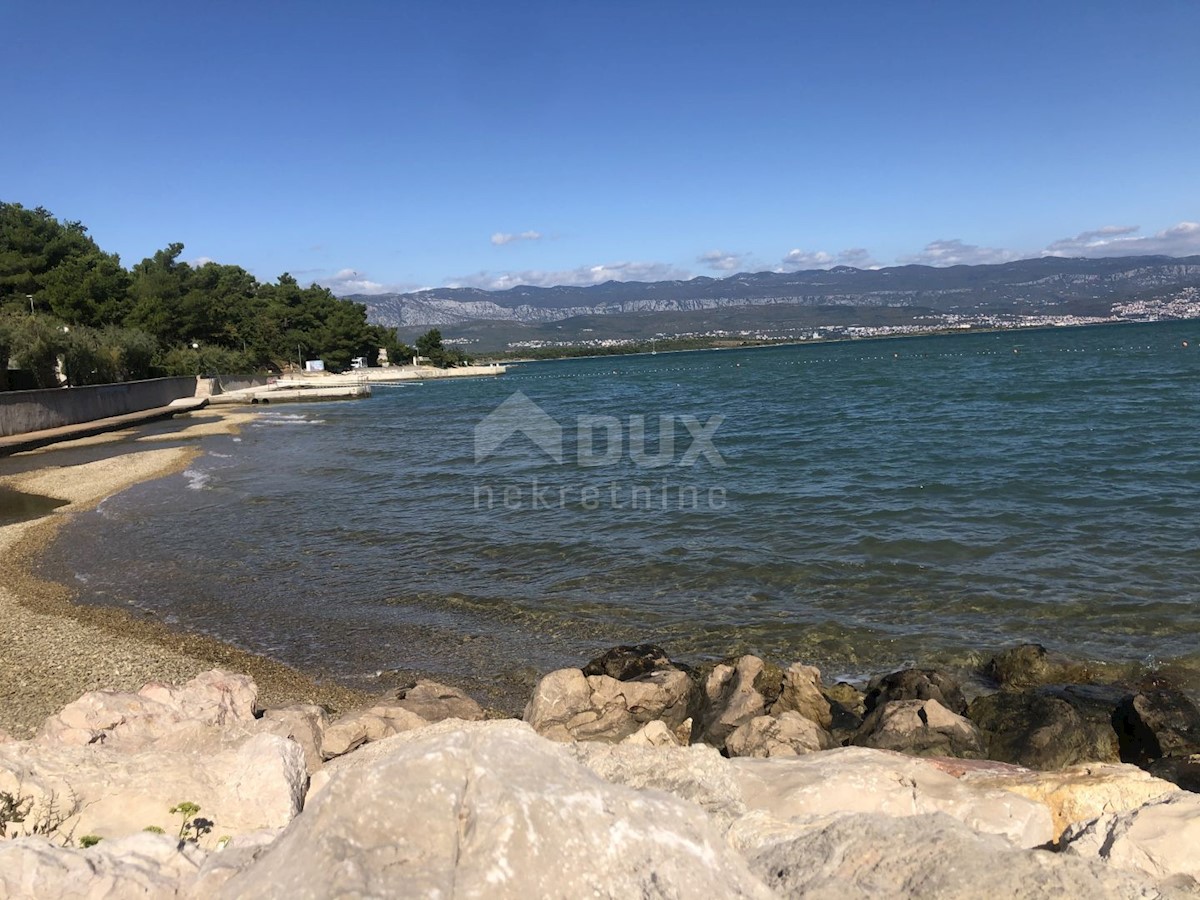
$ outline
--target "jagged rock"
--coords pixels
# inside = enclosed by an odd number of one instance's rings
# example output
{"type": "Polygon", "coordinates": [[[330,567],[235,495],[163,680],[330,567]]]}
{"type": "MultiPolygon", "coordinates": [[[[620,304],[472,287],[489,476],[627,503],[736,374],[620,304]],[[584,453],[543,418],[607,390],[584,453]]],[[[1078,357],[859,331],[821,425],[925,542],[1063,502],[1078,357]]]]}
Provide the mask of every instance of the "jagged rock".
{"type": "Polygon", "coordinates": [[[754,718],[735,729],[726,739],[725,747],[730,756],[745,757],[768,757],[793,756],[831,748],[838,746],[830,733],[812,720],[798,712],[788,710],[777,717],[763,716],[754,718]]]}
{"type": "Polygon", "coordinates": [[[1131,811],[1105,815],[1089,822],[1076,825],[1068,829],[1062,840],[1067,854],[1102,860],[1117,868],[1145,873],[1157,879],[1181,875],[1200,881],[1200,796],[1179,790],[1131,811]]]}
{"type": "Polygon", "coordinates": [[[998,684],[1008,687],[1021,688],[1054,683],[1073,683],[1082,684],[1094,680],[1095,671],[1086,664],[1057,653],[1052,653],[1040,644],[1028,643],[1009,648],[996,655],[984,666],[983,674],[998,684]]]}
{"type": "Polygon", "coordinates": [[[299,703],[266,709],[260,720],[260,730],[295,741],[303,751],[307,770],[310,775],[320,769],[323,760],[322,749],[324,733],[328,723],[328,716],[319,705],[299,703]]]}
{"type": "Polygon", "coordinates": [[[1070,704],[1083,721],[1091,727],[1096,738],[1097,747],[1104,752],[1098,759],[1116,761],[1120,759],[1118,738],[1112,722],[1116,710],[1129,691],[1123,686],[1112,684],[1050,684],[1037,687],[1035,691],[1040,695],[1062,700],[1070,704]]]}
{"type": "Polygon", "coordinates": [[[787,711],[794,711],[828,731],[832,725],[832,716],[830,703],[822,693],[820,671],[816,667],[795,663],[784,672],[779,697],[771,708],[771,715],[778,716],[787,711]]]}
{"type": "Polygon", "coordinates": [[[633,646],[623,645],[612,648],[589,662],[582,670],[586,676],[603,675],[622,681],[631,680],[656,670],[677,668],[672,662],[663,648],[654,644],[642,644],[633,646]]]}
{"type": "MultiPolygon", "coordinates": [[[[681,741],[679,737],[660,720],[655,720],[646,724],[638,731],[619,742],[624,745],[655,747],[681,746],[687,743],[686,739],[681,741]]],[[[684,723],[687,731],[690,731],[690,720],[684,723]]]]}
{"type": "Polygon", "coordinates": [[[415,714],[430,723],[452,718],[468,721],[482,720],[485,716],[484,710],[475,700],[459,689],[426,679],[420,679],[414,685],[398,690],[395,699],[387,705],[401,707],[415,714]]]}
{"type": "Polygon", "coordinates": [[[1113,724],[1117,733],[1122,761],[1144,766],[1162,757],[1185,757],[1200,752],[1200,711],[1192,701],[1180,691],[1169,688],[1161,688],[1126,696],[1118,706],[1113,718],[1113,724]]]}
{"type": "Polygon", "coordinates": [[[999,770],[967,771],[960,776],[964,782],[977,787],[1009,791],[1045,804],[1053,816],[1056,841],[1069,826],[1091,820],[1105,814],[1130,811],[1174,791],[1175,785],[1154,777],[1137,767],[1125,764],[1099,763],[1075,766],[1054,772],[1038,772],[1007,766],[999,770]]]}
{"type": "Polygon", "coordinates": [[[387,754],[366,765],[346,765],[284,834],[252,864],[225,883],[219,896],[233,898],[313,896],[321,885],[335,885],[342,896],[633,897],[708,897],[717,885],[722,896],[765,898],[772,896],[713,828],[700,808],[665,795],[638,792],[603,781],[572,760],[569,751],[522,730],[461,726],[458,730],[426,734],[407,740],[391,739],[387,754]]]}
{"type": "Polygon", "coordinates": [[[218,670],[203,672],[181,687],[154,682],[147,684],[138,692],[95,691],[87,693],[46,720],[35,740],[42,745],[66,744],[81,746],[96,743],[132,751],[144,749],[177,732],[254,721],[257,687],[250,677],[218,670]]]}
{"type": "Polygon", "coordinates": [[[59,821],[58,833],[93,834],[109,839],[137,832],[150,825],[177,832],[181,821],[168,810],[183,801],[199,804],[202,817],[214,823],[214,833],[233,835],[266,827],[285,827],[301,808],[308,779],[303,752],[295,742],[267,733],[236,739],[213,739],[184,750],[153,749],[134,753],[95,745],[86,747],[27,744],[0,745],[0,791],[31,798],[31,809],[18,833],[29,831],[31,823],[59,821]]]}
{"type": "Polygon", "coordinates": [[[620,681],[605,675],[585,676],[580,669],[563,669],[549,674],[540,681],[524,713],[524,719],[540,734],[555,741],[590,740],[616,742],[634,733],[651,720],[661,720],[672,730],[679,728],[688,717],[695,685],[687,674],[678,670],[656,670],[628,681],[620,681]]]}
{"type": "Polygon", "coordinates": [[[42,900],[46,898],[77,898],[83,900],[119,900],[126,897],[175,898],[183,885],[195,877],[206,854],[191,844],[179,848],[176,838],[143,832],[116,839],[108,839],[87,850],[56,846],[41,838],[23,838],[11,841],[0,841],[0,896],[14,900],[42,900]]]}
{"type": "Polygon", "coordinates": [[[853,685],[846,682],[838,682],[832,686],[827,685],[822,687],[823,694],[832,703],[837,703],[850,712],[857,713],[860,717],[865,716],[865,693],[853,685]]]}
{"type": "Polygon", "coordinates": [[[924,700],[933,699],[955,714],[965,716],[967,712],[967,705],[958,682],[947,674],[935,669],[919,669],[909,668],[871,680],[864,701],[864,711],[868,714],[884,703],[897,700],[924,700]]]}
{"type": "Polygon", "coordinates": [[[1051,770],[1086,762],[1119,761],[1114,752],[1113,730],[1108,724],[1085,721],[1068,701],[1034,691],[1002,691],[976,698],[970,706],[970,716],[984,734],[989,758],[1041,770],[1051,770]]]}
{"type": "Polygon", "coordinates": [[[937,701],[931,699],[891,701],[877,707],[868,716],[850,741],[855,745],[896,751],[919,756],[947,756],[976,758],[985,756],[983,738],[978,728],[970,721],[948,710],[937,701]]]}
{"type": "Polygon", "coordinates": [[[975,900],[980,897],[1002,897],[1020,900],[1066,897],[1086,897],[1092,900],[1112,900],[1159,896],[1154,886],[1141,879],[1103,866],[1042,851],[1018,849],[998,836],[978,834],[943,814],[921,815],[898,819],[859,814],[839,818],[790,841],[769,846],[751,858],[751,866],[779,896],[831,900],[876,900],[880,898],[938,898],[942,900],[975,900]]]}
{"type": "Polygon", "coordinates": [[[822,691],[829,703],[832,723],[829,729],[838,745],[846,745],[861,726],[866,714],[865,709],[865,693],[847,682],[840,682],[832,686],[823,686],[822,691]]]}
{"type": "Polygon", "coordinates": [[[349,713],[326,727],[323,737],[321,750],[323,758],[327,760],[351,752],[366,743],[381,740],[392,735],[430,724],[418,715],[395,703],[388,703],[349,713]]]}
{"type": "Polygon", "coordinates": [[[983,833],[1003,835],[1020,847],[1037,847],[1049,842],[1054,834],[1050,811],[1042,804],[1009,792],[966,784],[936,767],[935,761],[859,747],[848,747],[786,759],[728,759],[740,792],[740,802],[747,811],[761,810],[778,820],[800,822],[827,815],[868,813],[899,817],[942,812],[983,833]]]}
{"type": "Polygon", "coordinates": [[[777,686],[773,673],[762,660],[747,654],[732,663],[722,663],[714,666],[704,682],[700,719],[699,740],[719,748],[724,746],[725,740],[737,727],[756,717],[764,715],[781,693],[783,678],[779,677],[777,686]]]}

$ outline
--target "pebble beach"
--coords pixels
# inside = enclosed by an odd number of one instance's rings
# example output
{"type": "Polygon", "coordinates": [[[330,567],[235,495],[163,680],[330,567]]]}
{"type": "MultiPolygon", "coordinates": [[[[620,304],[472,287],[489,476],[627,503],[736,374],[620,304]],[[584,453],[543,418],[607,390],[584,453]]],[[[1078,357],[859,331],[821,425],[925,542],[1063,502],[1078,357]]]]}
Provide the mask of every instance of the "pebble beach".
{"type": "Polygon", "coordinates": [[[121,432],[59,445],[0,461],[0,487],[68,501],[44,517],[0,526],[0,688],[0,729],[17,738],[29,737],[46,717],[85,691],[100,689],[136,690],[148,681],[183,681],[216,666],[253,675],[267,703],[313,702],[339,710],[363,701],[363,695],[345,687],[317,683],[295,669],[201,635],[177,633],[152,616],[131,614],[118,608],[76,605],[69,586],[45,581],[32,574],[32,566],[70,516],[95,507],[105,499],[138,483],[180,472],[200,453],[194,442],[204,435],[236,432],[251,416],[245,413],[215,414],[208,412],[178,419],[171,432],[138,436],[135,432],[121,432]],[[92,460],[77,463],[78,455],[64,452],[87,447],[92,460]]]}

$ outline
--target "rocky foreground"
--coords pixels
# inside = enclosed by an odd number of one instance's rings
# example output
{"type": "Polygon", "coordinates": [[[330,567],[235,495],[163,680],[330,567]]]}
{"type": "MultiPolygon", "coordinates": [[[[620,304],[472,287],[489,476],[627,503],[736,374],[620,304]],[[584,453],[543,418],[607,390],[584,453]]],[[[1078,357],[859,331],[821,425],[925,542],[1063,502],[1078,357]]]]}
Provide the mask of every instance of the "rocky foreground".
{"type": "Polygon", "coordinates": [[[987,667],[999,690],[967,702],[957,682],[941,671],[910,669],[875,680],[864,693],[847,684],[824,685],[816,668],[798,664],[784,670],[749,655],[696,671],[674,663],[658,647],[617,648],[580,669],[563,669],[542,678],[521,720],[488,720],[474,699],[428,680],[333,721],[315,704],[259,709],[255,683],[249,677],[212,670],[179,687],[150,683],[136,693],[92,691],[49,718],[32,740],[0,743],[0,897],[723,897],[1068,897],[1111,898],[1200,897],[1200,712],[1187,696],[1154,679],[1135,685],[1083,684],[1078,666],[1030,645],[999,655],[987,667]]]}

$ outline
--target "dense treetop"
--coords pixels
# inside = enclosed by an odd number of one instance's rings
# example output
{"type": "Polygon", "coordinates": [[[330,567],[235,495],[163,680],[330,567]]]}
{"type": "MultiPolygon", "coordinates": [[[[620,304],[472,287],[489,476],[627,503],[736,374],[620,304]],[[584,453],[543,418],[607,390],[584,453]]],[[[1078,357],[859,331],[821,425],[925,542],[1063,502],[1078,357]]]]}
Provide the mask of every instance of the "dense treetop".
{"type": "Polygon", "coordinates": [[[344,369],[360,355],[373,362],[382,347],[395,362],[413,355],[398,341],[394,329],[368,324],[365,305],[337,298],[328,289],[315,284],[303,288],[286,272],[274,283],[263,283],[240,266],[209,262],[196,267],[179,259],[185,245],[174,242],[126,270],[117,255],[103,252],[80,222],[60,221],[44,208],[26,209],[21,204],[0,202],[0,390],[4,389],[9,358],[33,374],[39,386],[52,386],[55,361],[61,355],[70,384],[98,383],[163,374],[273,370],[302,359],[324,359],[327,369],[344,369]]]}

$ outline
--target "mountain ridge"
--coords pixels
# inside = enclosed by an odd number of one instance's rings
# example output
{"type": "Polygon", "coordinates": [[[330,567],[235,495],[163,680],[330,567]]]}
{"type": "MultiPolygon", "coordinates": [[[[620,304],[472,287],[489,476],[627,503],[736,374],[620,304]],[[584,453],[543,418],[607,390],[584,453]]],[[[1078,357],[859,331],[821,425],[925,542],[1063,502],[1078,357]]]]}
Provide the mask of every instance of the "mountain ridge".
{"type": "Polygon", "coordinates": [[[848,266],[783,273],[774,272],[740,273],[722,278],[699,276],[691,279],[648,282],[605,282],[597,285],[544,287],[524,285],[498,291],[466,287],[435,288],[416,292],[349,296],[366,305],[371,322],[401,328],[425,328],[489,322],[536,325],[582,317],[690,312],[759,306],[836,307],[911,307],[943,312],[970,310],[1044,310],[1081,303],[1098,309],[1115,302],[1186,287],[1200,286],[1200,257],[1137,256],[1100,258],[1072,257],[1043,257],[995,264],[936,267],[911,264],[877,269],[860,269],[848,266]]]}

